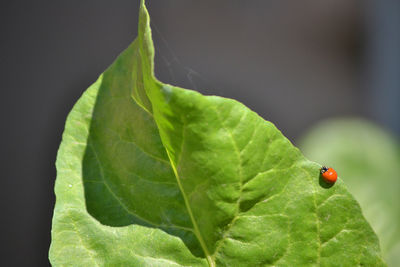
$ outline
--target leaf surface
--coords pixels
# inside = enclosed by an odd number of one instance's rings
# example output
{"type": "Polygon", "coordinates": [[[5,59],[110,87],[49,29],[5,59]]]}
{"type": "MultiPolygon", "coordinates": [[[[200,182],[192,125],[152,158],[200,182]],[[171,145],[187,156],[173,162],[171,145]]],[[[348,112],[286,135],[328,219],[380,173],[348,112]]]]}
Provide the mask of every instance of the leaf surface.
{"type": "Polygon", "coordinates": [[[237,101],[214,96],[205,96],[196,92],[161,83],[154,77],[153,64],[154,53],[148,14],[142,0],[140,12],[138,37],[80,98],[68,117],[57,159],[56,204],[54,212],[50,261],[55,266],[303,266],[353,266],[357,265],[384,266],[380,253],[377,237],[363,217],[359,206],[348,192],[340,179],[334,186],[329,188],[320,181],[318,164],[308,161],[281,133],[272,123],[266,121],[237,101]]]}
{"type": "Polygon", "coordinates": [[[321,162],[329,162],[341,174],[350,191],[359,202],[367,219],[380,238],[383,255],[389,266],[400,266],[400,160],[398,140],[376,125],[363,119],[351,118],[327,120],[313,127],[301,140],[300,147],[308,158],[321,162]]]}

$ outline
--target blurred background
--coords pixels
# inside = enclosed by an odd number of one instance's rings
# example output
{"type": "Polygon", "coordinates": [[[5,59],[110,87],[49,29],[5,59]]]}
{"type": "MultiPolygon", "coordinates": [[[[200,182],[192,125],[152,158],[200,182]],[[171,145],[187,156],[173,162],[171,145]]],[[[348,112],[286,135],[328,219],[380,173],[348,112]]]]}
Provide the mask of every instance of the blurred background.
{"type": "MultiPolygon", "coordinates": [[[[335,167],[363,208],[364,213],[381,239],[382,248],[391,266],[400,266],[400,235],[399,228],[400,214],[400,161],[398,140],[400,127],[400,1],[394,0],[369,1],[353,0],[304,1],[260,0],[249,1],[229,0],[211,1],[165,0],[161,1],[147,0],[150,13],[156,50],[156,75],[162,81],[208,94],[218,95],[239,100],[267,120],[271,121],[312,160],[335,167]]],[[[55,199],[53,189],[56,172],[54,164],[66,117],[68,113],[82,93],[136,36],[139,0],[124,0],[48,1],[1,1],[0,6],[0,62],[2,95],[0,108],[1,126],[0,132],[2,177],[1,212],[1,266],[48,266],[47,254],[50,241],[51,218],[55,199]]]]}

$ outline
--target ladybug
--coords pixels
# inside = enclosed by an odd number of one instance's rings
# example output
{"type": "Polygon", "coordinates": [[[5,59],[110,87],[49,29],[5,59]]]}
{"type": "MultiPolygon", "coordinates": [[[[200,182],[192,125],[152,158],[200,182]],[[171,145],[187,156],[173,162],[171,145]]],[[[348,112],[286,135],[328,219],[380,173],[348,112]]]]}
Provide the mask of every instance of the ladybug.
{"type": "Polygon", "coordinates": [[[335,183],[337,179],[337,172],[332,168],[323,166],[320,170],[320,172],[322,176],[327,183],[335,183]]]}

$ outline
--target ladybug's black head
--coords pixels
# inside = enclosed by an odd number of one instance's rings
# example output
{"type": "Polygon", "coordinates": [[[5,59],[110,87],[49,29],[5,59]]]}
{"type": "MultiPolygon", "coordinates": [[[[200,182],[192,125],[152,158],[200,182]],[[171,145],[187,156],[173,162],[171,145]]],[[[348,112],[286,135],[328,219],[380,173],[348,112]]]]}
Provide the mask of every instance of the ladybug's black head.
{"type": "Polygon", "coordinates": [[[321,174],[322,174],[328,170],[329,169],[325,166],[323,166],[320,170],[321,174]]]}

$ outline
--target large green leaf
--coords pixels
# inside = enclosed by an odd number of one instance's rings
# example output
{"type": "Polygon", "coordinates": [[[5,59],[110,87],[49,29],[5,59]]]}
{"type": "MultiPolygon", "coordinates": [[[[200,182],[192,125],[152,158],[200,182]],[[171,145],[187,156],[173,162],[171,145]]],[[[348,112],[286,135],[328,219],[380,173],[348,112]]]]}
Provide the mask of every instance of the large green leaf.
{"type": "Polygon", "coordinates": [[[375,266],[383,265],[376,236],[362,215],[358,204],[348,192],[340,179],[332,188],[320,182],[318,164],[308,161],[281,133],[272,123],[266,121],[237,101],[214,96],[204,96],[196,92],[161,83],[154,78],[153,69],[154,52],[148,14],[142,0],[140,12],[138,37],[82,96],[69,115],[56,163],[58,172],[55,188],[57,200],[54,213],[50,259],[54,266],[307,266],[354,265],[375,266]]]}
{"type": "Polygon", "coordinates": [[[300,145],[306,156],[314,160],[331,164],[342,174],[349,190],[359,202],[366,217],[380,238],[383,253],[389,266],[400,266],[400,160],[398,140],[373,123],[360,119],[351,118],[343,119],[327,120],[313,127],[301,141],[300,145]]]}

